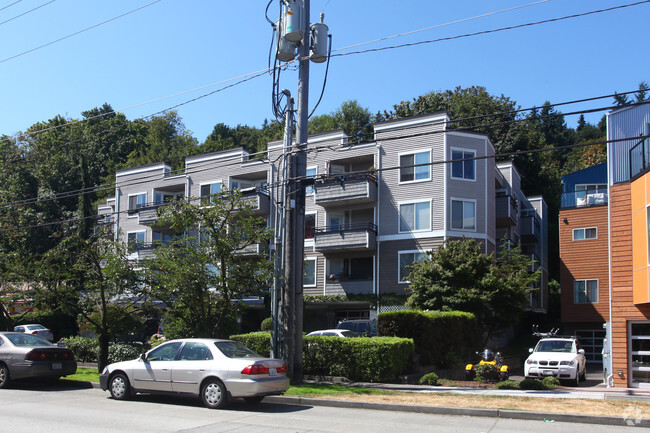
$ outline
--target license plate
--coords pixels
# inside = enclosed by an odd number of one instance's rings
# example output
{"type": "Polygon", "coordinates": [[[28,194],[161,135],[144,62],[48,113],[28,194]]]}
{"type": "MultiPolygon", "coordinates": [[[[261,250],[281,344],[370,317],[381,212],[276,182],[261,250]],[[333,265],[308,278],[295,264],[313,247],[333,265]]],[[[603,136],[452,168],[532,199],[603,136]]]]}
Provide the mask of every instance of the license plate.
{"type": "Polygon", "coordinates": [[[549,370],[544,370],[543,373],[545,376],[551,376],[553,375],[553,371],[549,370]]]}
{"type": "Polygon", "coordinates": [[[269,375],[272,376],[277,376],[277,369],[275,368],[270,368],[269,371],[269,375]]]}
{"type": "Polygon", "coordinates": [[[62,363],[52,363],[52,368],[53,370],[57,370],[62,369],[62,363]]]}

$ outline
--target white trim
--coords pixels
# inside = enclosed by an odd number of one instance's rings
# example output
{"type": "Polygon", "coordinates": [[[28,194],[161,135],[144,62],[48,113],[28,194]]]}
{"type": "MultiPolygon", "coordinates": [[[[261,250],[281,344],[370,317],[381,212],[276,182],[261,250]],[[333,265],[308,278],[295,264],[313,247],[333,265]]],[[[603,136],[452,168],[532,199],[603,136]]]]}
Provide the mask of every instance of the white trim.
{"type": "Polygon", "coordinates": [[[433,199],[426,199],[422,200],[412,199],[414,200],[398,201],[397,204],[398,216],[397,220],[398,228],[397,226],[398,233],[410,233],[427,232],[431,232],[432,226],[432,219],[433,199]],[[401,205],[419,204],[417,203],[428,203],[429,205],[428,228],[422,229],[418,229],[403,231],[401,229],[401,205]]]}
{"type": "MultiPolygon", "coordinates": [[[[453,152],[456,151],[468,152],[473,154],[473,158],[476,158],[478,155],[478,151],[475,149],[458,147],[456,146],[451,146],[449,149],[449,156],[450,166],[454,164],[453,152]]],[[[473,159],[472,161],[474,165],[474,178],[470,179],[463,177],[455,177],[453,174],[453,169],[449,171],[450,179],[454,180],[470,182],[477,182],[477,160],[473,159]]],[[[464,164],[464,161],[460,162],[464,164]]],[[[463,159],[465,159],[463,155],[463,159]]]]}
{"type": "MultiPolygon", "coordinates": [[[[417,183],[431,181],[432,179],[432,160],[433,148],[422,148],[398,153],[398,160],[397,162],[399,167],[398,172],[398,185],[417,183]],[[415,179],[415,171],[417,167],[411,167],[414,172],[413,174],[414,178],[413,180],[405,181],[401,181],[401,172],[402,168],[401,163],[401,157],[405,155],[415,155],[427,152],[429,154],[428,161],[428,174],[427,178],[421,179],[415,179]]],[[[415,161],[415,157],[414,156],[414,165],[418,165],[415,161]]]]}
{"type": "Polygon", "coordinates": [[[221,159],[227,158],[231,158],[237,156],[243,157],[249,154],[242,150],[238,151],[220,154],[206,156],[194,159],[188,159],[186,158],[185,162],[186,168],[188,164],[195,164],[203,162],[221,159]]]}
{"type": "MultiPolygon", "coordinates": [[[[329,134],[321,136],[313,137],[307,139],[307,143],[317,143],[326,141],[341,140],[345,139],[346,137],[345,133],[342,131],[336,131],[336,132],[329,134]]],[[[294,143],[295,145],[295,141],[294,139],[294,143]]]]}
{"type": "MultiPolygon", "coordinates": [[[[487,134],[477,133],[479,134],[473,134],[464,132],[456,131],[448,131],[448,134],[458,137],[463,138],[482,140],[487,144],[489,143],[492,151],[495,151],[494,145],[487,134]]],[[[485,155],[487,157],[487,151],[485,155]]]]}
{"type": "Polygon", "coordinates": [[[401,265],[401,255],[406,254],[413,254],[422,253],[426,255],[427,252],[432,250],[428,249],[430,250],[398,250],[397,258],[398,262],[397,269],[397,274],[398,284],[408,284],[412,283],[409,281],[403,280],[402,281],[400,273],[401,269],[400,263],[401,265]]]}
{"type": "Polygon", "coordinates": [[[423,125],[429,124],[441,119],[445,119],[445,123],[450,119],[446,113],[442,113],[440,114],[432,115],[419,118],[411,118],[407,120],[391,122],[387,124],[374,124],[374,132],[386,132],[391,130],[400,129],[412,126],[423,125]]]}
{"type": "Polygon", "coordinates": [[[477,199],[473,199],[456,197],[450,197],[449,201],[450,203],[450,213],[449,217],[451,230],[459,231],[464,232],[478,232],[477,204],[477,199]],[[453,208],[452,203],[455,201],[459,201],[465,203],[474,203],[474,229],[470,229],[453,227],[453,208]]]}
{"type": "Polygon", "coordinates": [[[114,210],[112,206],[98,206],[98,211],[107,209],[114,210]]]}
{"type": "MultiPolygon", "coordinates": [[[[305,173],[305,177],[308,178],[311,176],[317,177],[318,175],[318,165],[314,165],[310,166],[307,166],[306,169],[305,173]],[[310,175],[306,173],[310,170],[313,169],[315,170],[315,174],[314,175],[310,175]]],[[[309,193],[306,192],[305,196],[311,196],[315,195],[315,187],[313,184],[311,187],[313,192],[309,193]]]]}
{"type": "Polygon", "coordinates": [[[162,164],[160,165],[150,166],[138,168],[130,169],[125,170],[127,171],[116,172],[116,178],[118,177],[130,175],[143,173],[147,172],[161,170],[162,168],[164,178],[165,168],[171,170],[170,166],[166,164],[162,164]]]}

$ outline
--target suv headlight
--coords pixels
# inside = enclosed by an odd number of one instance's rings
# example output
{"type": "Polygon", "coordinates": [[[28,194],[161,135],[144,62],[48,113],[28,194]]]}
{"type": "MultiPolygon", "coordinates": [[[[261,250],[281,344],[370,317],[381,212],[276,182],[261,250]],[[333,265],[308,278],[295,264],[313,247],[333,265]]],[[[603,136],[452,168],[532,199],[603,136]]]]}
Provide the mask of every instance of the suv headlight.
{"type": "Polygon", "coordinates": [[[572,360],[570,361],[562,361],[561,360],[560,365],[567,365],[571,366],[574,365],[575,362],[572,360]]]}
{"type": "Polygon", "coordinates": [[[535,360],[528,359],[526,362],[528,364],[537,364],[539,363],[535,360]]]}

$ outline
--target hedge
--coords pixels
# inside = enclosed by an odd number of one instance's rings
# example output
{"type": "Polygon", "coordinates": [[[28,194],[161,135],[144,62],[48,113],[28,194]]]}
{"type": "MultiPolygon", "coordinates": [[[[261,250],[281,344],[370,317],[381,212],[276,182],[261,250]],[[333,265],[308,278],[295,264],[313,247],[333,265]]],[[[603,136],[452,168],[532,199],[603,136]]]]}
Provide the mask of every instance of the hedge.
{"type": "MultiPolygon", "coordinates": [[[[413,340],[409,339],[389,337],[357,338],[326,337],[316,336],[305,336],[303,343],[303,373],[307,375],[334,376],[345,377],[353,381],[376,382],[387,382],[394,381],[398,375],[409,369],[411,356],[414,350],[413,340]]],[[[240,341],[248,347],[264,356],[270,356],[270,333],[255,333],[231,336],[231,339],[240,341]]]]}
{"type": "Polygon", "coordinates": [[[419,357],[419,362],[423,365],[434,365],[439,368],[446,368],[453,367],[457,364],[473,358],[473,354],[478,350],[481,343],[482,333],[478,326],[475,316],[471,313],[456,311],[423,311],[405,310],[399,311],[382,313],[378,314],[378,329],[379,335],[400,337],[413,339],[415,346],[415,352],[419,357]]]}
{"type": "MultiPolygon", "coordinates": [[[[97,338],[73,337],[62,339],[67,347],[71,349],[75,355],[76,360],[80,362],[98,362],[99,344],[97,338]]],[[[113,343],[109,343],[109,354],[108,359],[109,363],[124,361],[138,358],[140,354],[147,350],[145,346],[113,343]]]]}

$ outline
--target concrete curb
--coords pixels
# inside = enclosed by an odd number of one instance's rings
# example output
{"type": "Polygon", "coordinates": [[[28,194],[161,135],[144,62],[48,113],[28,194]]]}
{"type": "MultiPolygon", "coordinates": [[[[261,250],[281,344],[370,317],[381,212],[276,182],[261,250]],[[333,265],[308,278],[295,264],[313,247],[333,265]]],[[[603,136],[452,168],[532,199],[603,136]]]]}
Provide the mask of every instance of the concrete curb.
{"type": "Polygon", "coordinates": [[[440,415],[467,416],[512,419],[558,422],[564,422],[605,425],[650,428],[650,419],[636,419],[619,417],[582,415],[519,411],[496,409],[464,408],[380,403],[363,402],[296,397],[278,396],[270,396],[265,398],[263,402],[279,404],[307,406],[321,406],[347,408],[367,409],[389,411],[414,412],[440,415]]]}

